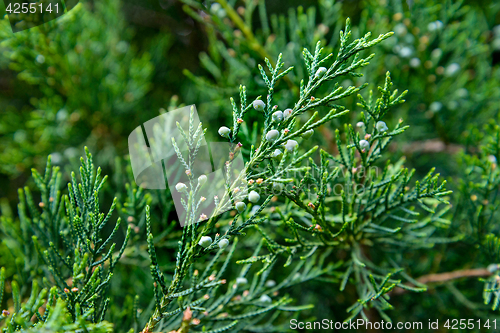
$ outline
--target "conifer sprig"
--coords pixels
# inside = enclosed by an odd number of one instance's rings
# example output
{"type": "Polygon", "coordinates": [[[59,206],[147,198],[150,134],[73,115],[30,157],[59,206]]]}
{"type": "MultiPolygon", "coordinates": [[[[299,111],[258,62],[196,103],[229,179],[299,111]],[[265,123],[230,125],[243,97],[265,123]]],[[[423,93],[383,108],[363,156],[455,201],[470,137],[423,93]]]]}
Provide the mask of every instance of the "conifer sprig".
{"type": "Polygon", "coordinates": [[[460,204],[455,212],[455,217],[461,221],[461,231],[468,245],[478,248],[488,262],[487,267],[492,276],[482,279],[484,283],[483,296],[484,304],[490,305],[493,311],[499,309],[500,301],[500,287],[499,283],[500,275],[500,242],[498,225],[494,222],[498,220],[500,209],[500,170],[497,165],[500,157],[500,127],[494,122],[485,125],[480,135],[473,129],[471,137],[472,144],[480,144],[480,150],[475,154],[463,154],[461,158],[461,167],[465,169],[464,178],[460,180],[460,204]]]}
{"type": "MultiPolygon", "coordinates": [[[[253,107],[264,120],[261,130],[261,141],[253,144],[244,169],[233,183],[227,185],[228,190],[236,188],[240,182],[247,181],[249,186],[248,200],[254,204],[264,201],[249,212],[243,204],[222,235],[216,234],[214,238],[211,234],[228,202],[235,203],[246,198],[235,196],[229,191],[219,198],[214,213],[205,224],[188,223],[179,242],[175,270],[168,289],[158,266],[152,238],[148,226],[148,239],[152,273],[155,283],[156,310],[143,332],[151,332],[163,319],[191,311],[195,315],[207,309],[209,321],[234,321],[234,327],[239,327],[243,320],[279,309],[291,300],[283,297],[267,307],[232,315],[218,312],[230,309],[239,283],[248,283],[245,273],[260,262],[264,264],[256,271],[250,290],[244,296],[248,305],[254,296],[267,301],[269,296],[260,293],[266,277],[281,257],[285,258],[285,267],[294,267],[290,276],[277,285],[273,291],[312,279],[321,278],[339,282],[335,278],[323,276],[333,273],[339,266],[325,260],[332,247],[352,251],[352,260],[346,264],[343,287],[353,271],[359,286],[361,302],[352,309],[355,317],[370,301],[382,312],[390,307],[383,295],[402,283],[389,277],[403,269],[399,268],[389,272],[378,283],[379,275],[372,272],[374,265],[363,255],[361,243],[364,238],[370,244],[387,242],[387,235],[395,235],[403,243],[420,245],[427,241],[438,223],[430,217],[414,227],[415,204],[435,207],[448,192],[435,176],[429,175],[412,190],[408,189],[412,175],[399,162],[394,165],[387,164],[380,175],[369,175],[355,179],[356,167],[370,168],[382,155],[392,138],[404,132],[406,128],[398,124],[391,132],[381,120],[390,108],[402,102],[406,92],[398,96],[396,91],[390,91],[392,83],[388,72],[384,87],[380,89],[381,96],[376,102],[360,100],[368,116],[360,115],[365,123],[362,133],[356,132],[352,126],[346,125],[347,141],[343,142],[337,132],[339,156],[335,157],[321,150],[321,162],[317,165],[311,157],[319,149],[315,147],[304,154],[299,153],[298,140],[309,135],[319,126],[348,112],[332,109],[317,121],[318,111],[299,127],[298,116],[313,108],[331,106],[340,99],[356,93],[366,86],[342,88],[337,85],[322,98],[311,95],[321,86],[341,75],[356,75],[354,70],[367,65],[372,56],[361,59],[358,53],[390,37],[390,33],[369,41],[369,34],[349,44],[350,26],[347,20],[346,29],[340,33],[340,48],[335,58],[332,54],[323,57],[320,42],[313,53],[304,50],[304,58],[308,72],[307,85],[302,80],[299,98],[293,107],[280,111],[275,102],[276,82],[293,70],[292,66],[282,72],[284,65],[281,54],[274,65],[266,58],[267,70],[259,65],[259,70],[268,90],[266,98],[257,97],[252,103],[247,104],[247,89],[240,85],[240,106],[231,98],[233,113],[233,128],[220,127],[219,134],[235,144],[245,116],[253,107]],[[250,258],[237,262],[243,265],[243,272],[229,288],[225,296],[213,293],[224,285],[221,279],[228,261],[223,264],[222,271],[216,271],[206,279],[208,273],[204,273],[200,282],[196,273],[188,288],[186,278],[201,257],[209,254],[236,235],[243,236],[251,228],[257,229],[264,238],[250,258]],[[296,210],[282,207],[287,214],[279,213],[279,219],[268,215],[274,190],[279,190],[279,194],[297,206],[296,210]],[[282,245],[264,226],[272,221],[283,224],[291,234],[282,245]],[[358,183],[368,188],[363,195],[348,193],[347,188],[354,188],[358,183]],[[310,194],[309,185],[317,187],[316,199],[308,202],[303,199],[310,194]],[[332,194],[332,185],[341,184],[346,188],[340,195],[332,194]],[[208,289],[210,300],[193,297],[203,289],[208,289]],[[212,296],[217,308],[202,305],[212,302],[212,296]],[[327,63],[334,59],[329,69],[319,66],[327,63]],[[339,163],[333,170],[329,166],[331,161],[339,163]],[[172,302],[177,298],[183,298],[182,304],[172,302]],[[352,64],[346,63],[353,56],[352,64]],[[259,217],[264,212],[268,217],[259,217]]],[[[189,210],[197,206],[196,187],[190,184],[196,190],[186,193],[184,207],[189,210]]],[[[214,269],[215,260],[207,266],[214,269]]],[[[219,249],[214,260],[222,254],[219,249]]],[[[150,226],[149,213],[145,216],[150,226]]],[[[167,322],[173,324],[175,316],[167,322]]]]}
{"type": "MultiPolygon", "coordinates": [[[[33,280],[32,295],[29,301],[22,306],[15,306],[15,312],[10,315],[11,328],[18,329],[15,323],[17,317],[30,317],[36,315],[39,322],[47,322],[50,312],[48,308],[43,316],[36,311],[44,303],[59,299],[64,301],[59,307],[64,306],[74,322],[88,321],[94,324],[102,321],[109,305],[107,294],[114,268],[124,251],[130,236],[131,228],[127,229],[122,246],[117,252],[115,240],[120,228],[120,218],[118,218],[110,234],[105,236],[103,230],[108,225],[116,205],[116,198],[107,213],[101,212],[99,204],[99,194],[107,177],[101,177],[100,167],[96,170],[93,164],[92,155],[85,148],[86,158],[81,158],[80,182],[72,172],[72,182],[68,184],[68,195],[62,195],[60,189],[61,175],[58,167],[52,167],[49,155],[44,176],[33,170],[33,179],[40,193],[41,201],[36,206],[34,197],[28,187],[19,191],[19,204],[18,208],[20,219],[18,226],[2,216],[3,231],[11,235],[21,234],[32,239],[32,244],[23,247],[23,257],[38,259],[38,264],[27,263],[27,268],[40,266],[44,274],[43,278],[45,289],[39,290],[37,280],[33,280]],[[48,301],[44,300],[48,292],[51,287],[48,301]]],[[[13,293],[15,304],[21,304],[18,293],[13,293]]],[[[34,323],[24,323],[26,330],[34,323]]],[[[15,280],[12,285],[18,285],[15,280]]]]}

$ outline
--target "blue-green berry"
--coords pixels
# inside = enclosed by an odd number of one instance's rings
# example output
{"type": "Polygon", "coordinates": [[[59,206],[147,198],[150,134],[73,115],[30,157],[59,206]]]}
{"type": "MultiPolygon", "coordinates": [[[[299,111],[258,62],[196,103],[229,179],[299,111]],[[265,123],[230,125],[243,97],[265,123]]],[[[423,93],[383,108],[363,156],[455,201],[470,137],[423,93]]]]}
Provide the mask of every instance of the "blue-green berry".
{"type": "Polygon", "coordinates": [[[202,175],[198,177],[198,183],[200,187],[204,185],[205,184],[207,180],[207,176],[206,175],[202,175]]]}
{"type": "Polygon", "coordinates": [[[224,126],[223,126],[221,127],[220,127],[218,131],[219,135],[223,136],[221,137],[229,138],[229,135],[231,131],[228,127],[224,126]]]}
{"type": "Polygon", "coordinates": [[[366,140],[360,140],[359,144],[360,144],[361,149],[365,151],[369,149],[370,147],[370,145],[368,141],[366,140]]]}
{"type": "Polygon", "coordinates": [[[272,302],[272,299],[267,295],[263,294],[259,299],[259,301],[264,303],[268,303],[272,302]]]}
{"type": "Polygon", "coordinates": [[[183,192],[187,190],[187,186],[183,183],[177,183],[175,187],[178,192],[183,192]]]}
{"type": "Polygon", "coordinates": [[[458,63],[453,63],[449,65],[448,65],[445,70],[444,74],[449,77],[454,75],[458,73],[461,67],[460,66],[458,63]]]}
{"type": "Polygon", "coordinates": [[[212,238],[209,236],[202,236],[198,244],[204,248],[206,248],[212,244],[212,238]]]}
{"type": "Polygon", "coordinates": [[[283,183],[278,182],[274,182],[276,183],[273,183],[273,189],[275,192],[279,192],[283,191],[284,186],[283,183]]]}
{"type": "Polygon", "coordinates": [[[257,203],[260,199],[260,194],[255,191],[251,191],[248,196],[248,200],[253,203],[257,203]]]}
{"type": "Polygon", "coordinates": [[[382,132],[384,132],[388,130],[388,128],[385,122],[381,121],[378,121],[376,124],[377,131],[382,132]]]}
{"type": "Polygon", "coordinates": [[[248,280],[246,278],[242,277],[238,277],[236,280],[236,284],[239,285],[244,285],[248,283],[248,280]]]}
{"type": "Polygon", "coordinates": [[[500,266],[499,264],[490,264],[489,266],[488,264],[487,270],[491,273],[493,273],[499,270],[500,266]]]}
{"type": "Polygon", "coordinates": [[[272,157],[278,159],[283,155],[283,152],[279,149],[274,149],[276,150],[272,153],[272,157]]]}
{"type": "Polygon", "coordinates": [[[285,147],[289,152],[293,152],[295,148],[296,148],[298,144],[297,141],[293,140],[288,140],[285,145],[285,147]]]}
{"type": "Polygon", "coordinates": [[[218,244],[219,248],[222,249],[226,248],[229,243],[229,240],[225,238],[221,240],[220,240],[218,244]]]}
{"type": "Polygon", "coordinates": [[[278,130],[272,129],[274,130],[270,130],[266,135],[266,140],[272,142],[276,141],[279,137],[280,134],[278,130]]]}
{"type": "Polygon", "coordinates": [[[260,111],[264,111],[265,107],[265,103],[261,100],[256,100],[254,101],[253,102],[253,106],[255,110],[260,111]]]}
{"type": "Polygon", "coordinates": [[[281,111],[277,111],[272,114],[272,120],[275,122],[281,122],[284,118],[283,112],[281,111]]]}
{"type": "Polygon", "coordinates": [[[315,74],[315,77],[318,78],[322,77],[327,72],[327,68],[325,67],[319,67],[315,74]]]}
{"type": "Polygon", "coordinates": [[[438,112],[442,109],[443,105],[441,102],[435,101],[430,104],[429,109],[434,112],[438,112]]]}
{"type": "Polygon", "coordinates": [[[271,288],[275,286],[276,286],[276,282],[273,280],[269,280],[267,281],[266,281],[265,285],[267,286],[265,287],[271,288]]]}
{"type": "Polygon", "coordinates": [[[242,213],[246,208],[246,204],[243,202],[237,202],[235,205],[235,207],[238,212],[238,213],[242,213]]]}

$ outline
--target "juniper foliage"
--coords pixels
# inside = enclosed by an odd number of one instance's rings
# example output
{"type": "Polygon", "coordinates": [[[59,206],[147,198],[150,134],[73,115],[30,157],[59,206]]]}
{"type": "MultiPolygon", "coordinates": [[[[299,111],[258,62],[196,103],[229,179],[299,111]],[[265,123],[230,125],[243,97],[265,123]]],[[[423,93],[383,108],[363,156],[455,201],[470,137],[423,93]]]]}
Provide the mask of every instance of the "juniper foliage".
{"type": "MultiPolygon", "coordinates": [[[[482,197],[474,192],[485,185],[477,178],[466,185],[459,185],[463,179],[471,179],[467,165],[456,151],[464,149],[468,158],[474,160],[481,142],[494,137],[494,131],[486,130],[487,135],[483,139],[474,141],[472,137],[491,119],[498,121],[497,99],[498,95],[498,66],[499,32],[497,14],[500,8],[497,3],[484,2],[480,4],[462,1],[446,1],[439,3],[428,1],[411,2],[411,7],[404,1],[369,0],[359,2],[355,11],[360,14],[352,29],[353,36],[360,37],[367,31],[394,31],[394,36],[378,46],[377,52],[384,55],[371,59],[371,65],[358,70],[365,75],[346,77],[342,84],[359,86],[389,70],[396,86],[409,88],[406,102],[387,114],[383,121],[391,128],[397,126],[401,117],[414,128],[393,142],[394,154],[406,156],[405,164],[416,168],[415,176],[424,177],[430,167],[437,166],[449,181],[448,186],[454,190],[453,207],[438,217],[442,226],[452,223],[450,228],[436,234],[436,240],[440,238],[431,255],[424,251],[409,255],[405,251],[405,259],[415,275],[484,267],[496,262],[492,257],[485,256],[484,242],[472,241],[475,228],[466,213],[477,214],[478,205],[470,203],[470,198],[482,197]],[[481,260],[465,261],[472,253],[481,256],[481,260]]],[[[298,83],[306,68],[296,62],[301,50],[296,47],[296,40],[308,35],[308,42],[320,40],[328,51],[338,46],[337,32],[343,16],[355,10],[349,6],[323,0],[314,6],[274,10],[269,16],[270,2],[237,3],[214,1],[205,6],[191,1],[184,1],[186,11],[206,29],[211,41],[208,53],[200,55],[200,62],[207,72],[202,75],[187,74],[199,88],[199,92],[211,92],[211,100],[222,100],[248,74],[255,78],[246,88],[261,91],[266,88],[253,64],[264,53],[275,57],[283,51],[283,59],[292,61],[297,69],[288,75],[294,79],[282,84],[281,98],[288,103],[299,93],[298,83]],[[218,90],[214,87],[226,87],[218,90]],[[297,73],[298,79],[292,77],[297,73]]],[[[431,296],[424,293],[416,298],[421,306],[413,316],[422,320],[428,320],[428,312],[445,319],[450,317],[449,308],[458,319],[465,313],[487,319],[492,315],[482,304],[477,283],[459,280],[430,286],[440,291],[440,299],[448,306],[438,307],[431,296]]],[[[330,131],[320,129],[321,134],[313,137],[331,150],[336,150],[330,131]]],[[[362,119],[353,112],[325,125],[335,131],[347,116],[353,124],[362,119]]],[[[354,95],[344,99],[342,105],[353,110],[358,102],[354,95]]],[[[476,161],[474,170],[488,169],[486,156],[476,161]]],[[[335,310],[322,312],[322,317],[334,317],[344,306],[338,306],[335,310]]],[[[493,198],[489,198],[489,210],[496,212],[493,198]]],[[[217,101],[206,106],[214,109],[214,104],[225,110],[217,101]]],[[[489,228],[481,228],[484,233],[494,227],[493,221],[489,228]]],[[[403,321],[407,312],[398,311],[403,321]]]]}
{"type": "MultiPolygon", "coordinates": [[[[6,139],[2,140],[0,157],[2,172],[9,174],[17,174],[34,166],[42,166],[46,155],[51,153],[58,164],[75,158],[78,164],[79,153],[73,148],[86,145],[94,149],[113,152],[118,142],[117,138],[128,134],[133,128],[127,126],[130,117],[142,118],[134,112],[149,102],[145,96],[151,91],[154,67],[153,58],[169,46],[169,35],[165,34],[153,40],[154,48],[146,42],[145,51],[138,51],[133,44],[135,31],[128,25],[121,12],[120,0],[104,0],[93,5],[82,2],[59,18],[29,30],[13,33],[6,14],[0,21],[0,38],[1,42],[0,67],[4,72],[8,69],[17,75],[13,83],[16,87],[15,95],[2,97],[2,107],[5,111],[1,133],[6,139]],[[115,118],[114,127],[103,120],[115,118]],[[27,91],[29,96],[22,95],[27,91]]],[[[6,72],[6,79],[12,75],[6,72]]]]}
{"type": "MultiPolygon", "coordinates": [[[[80,183],[73,174],[67,190],[59,191],[64,176],[48,162],[44,176],[33,170],[33,181],[38,189],[32,194],[28,186],[20,191],[18,219],[2,206],[1,235],[16,263],[0,270],[0,306],[5,305],[0,321],[4,331],[109,331],[114,330],[127,331],[288,331],[288,319],[319,312],[318,308],[294,300],[294,288],[320,283],[322,289],[344,296],[353,305],[338,320],[372,316],[374,308],[385,321],[396,315],[392,304],[406,304],[391,295],[400,290],[423,293],[429,287],[411,278],[412,272],[422,272],[418,257],[411,259],[410,252],[430,257],[460,247],[478,254],[476,263],[458,263],[466,268],[475,265],[487,266],[491,274],[484,279],[483,298],[489,309],[499,308],[498,265],[499,241],[497,236],[499,135],[496,126],[486,126],[484,133],[461,124],[495,116],[496,68],[485,53],[493,47],[478,29],[470,29],[482,14],[459,3],[449,6],[435,6],[411,22],[400,5],[386,10],[365,1],[360,22],[351,30],[350,23],[341,31],[342,7],[331,1],[320,1],[319,9],[291,9],[287,15],[267,16],[265,1],[245,2],[242,11],[224,0],[208,8],[200,3],[185,0],[185,11],[204,25],[211,47],[199,57],[211,78],[185,73],[200,86],[196,93],[209,93],[222,109],[232,110],[228,140],[247,162],[244,169],[250,192],[248,199],[230,183],[220,205],[244,203],[229,213],[210,217],[209,222],[197,223],[196,179],[191,179],[186,204],[192,212],[185,228],[178,228],[168,191],[146,191],[131,183],[130,168],[124,172],[118,159],[114,170],[111,189],[106,190],[99,171],[95,174],[91,155],[87,151],[80,170],[80,183]],[[433,169],[422,176],[404,166],[409,162],[390,150],[407,137],[426,137],[434,133],[444,140],[466,140],[466,153],[461,157],[465,173],[454,197],[433,169]],[[384,56],[366,56],[361,52],[388,38],[389,34],[373,39],[363,31],[386,31],[394,28],[396,35],[377,46],[384,56]],[[397,119],[401,116],[411,124],[432,123],[432,131],[411,130],[397,119]],[[375,81],[390,69],[377,93],[363,91],[368,82],[375,81]],[[117,197],[103,213],[99,207],[110,192],[117,197]],[[451,46],[472,43],[465,58],[451,46]],[[331,143],[321,148],[309,145],[310,136],[331,143]],[[408,94],[392,89],[394,79],[400,87],[412,86],[408,94]],[[420,108],[421,95],[429,112],[408,112],[420,108]],[[114,217],[113,211],[129,224],[127,231],[114,217]],[[253,109],[255,100],[266,105],[260,113],[253,109]],[[391,15],[399,25],[376,18],[391,15]],[[405,56],[401,43],[416,57],[405,56]],[[327,127],[335,128],[335,135],[329,139],[327,127]],[[468,111],[458,114],[457,103],[468,111]]],[[[60,97],[76,109],[83,101],[52,86],[41,62],[33,63],[21,77],[40,87],[43,94],[60,96],[47,104],[33,103],[56,114],[60,97]]],[[[15,71],[35,57],[32,46],[50,54],[44,43],[19,34],[3,43],[15,71]],[[16,45],[29,45],[21,55],[11,53],[16,45]]],[[[138,86],[133,96],[142,99],[152,68],[147,56],[126,54],[113,59],[131,64],[134,74],[125,87],[138,86]]],[[[447,282],[452,298],[440,291],[444,303],[459,300],[478,315],[487,318],[492,313],[467,299],[482,296],[479,287],[457,288],[447,282]]],[[[111,104],[127,116],[132,111],[122,101],[124,88],[115,90],[110,85],[111,104]]],[[[75,69],[67,67],[56,82],[64,85],[75,69]]],[[[81,29],[62,20],[61,26],[68,24],[79,41],[81,29]]],[[[130,40],[117,24],[113,36],[130,40]]],[[[426,10],[426,4],[418,2],[413,9],[416,14],[426,10]]],[[[93,19],[88,12],[82,21],[67,15],[73,23],[93,19]]],[[[49,24],[48,36],[57,32],[57,24],[49,24]]],[[[110,6],[116,11],[116,3],[105,1],[103,7],[110,6]]],[[[96,87],[87,86],[88,95],[94,95],[96,87]]],[[[83,103],[100,109],[103,103],[83,103]]],[[[76,48],[69,56],[80,59],[76,48]]],[[[97,76],[114,67],[105,67],[97,76]]]]}
{"type": "MultiPolygon", "coordinates": [[[[342,290],[353,274],[360,299],[350,310],[352,318],[364,314],[362,310],[370,305],[376,308],[387,318],[383,311],[390,308],[386,294],[396,286],[421,292],[426,288],[412,288],[391,277],[404,270],[398,266],[392,269],[381,268],[369,261],[363,253],[362,247],[383,244],[410,246],[428,246],[435,229],[444,222],[440,217],[447,211],[433,212],[440,202],[447,203],[442,197],[450,194],[431,172],[412,189],[408,188],[412,174],[400,162],[393,165],[388,163],[377,178],[371,179],[372,174],[355,181],[357,167],[367,169],[374,165],[393,138],[407,129],[399,125],[391,131],[375,128],[391,107],[403,102],[403,95],[391,90],[392,84],[388,73],[379,99],[366,101],[360,97],[360,106],[368,113],[360,115],[364,121],[363,136],[369,147],[362,146],[360,134],[349,125],[345,126],[347,142],[343,143],[337,130],[339,157],[334,157],[321,149],[319,166],[311,157],[319,147],[301,153],[296,141],[306,133],[347,112],[334,108],[317,121],[318,111],[300,125],[299,116],[314,108],[325,107],[337,107],[338,100],[358,92],[366,86],[342,88],[338,83],[324,97],[313,97],[319,87],[345,74],[356,74],[355,70],[368,64],[373,55],[362,59],[360,52],[388,38],[391,34],[382,35],[369,41],[370,34],[351,42],[349,20],[344,31],[340,31],[340,47],[337,54],[323,55],[320,42],[312,53],[305,48],[303,52],[309,80],[301,80],[299,100],[282,116],[276,116],[279,101],[274,98],[276,82],[293,69],[282,70],[284,66],[280,55],[274,67],[266,58],[267,71],[259,65],[262,77],[268,88],[267,96],[261,102],[260,97],[247,105],[247,88],[240,85],[240,106],[231,98],[233,110],[233,127],[228,136],[225,131],[218,131],[233,143],[237,141],[239,132],[249,132],[243,117],[253,105],[256,110],[259,103],[264,121],[259,129],[261,141],[241,152],[249,155],[242,174],[247,175],[250,202],[257,203],[262,195],[262,204],[237,214],[227,223],[219,223],[220,215],[211,216],[207,223],[187,223],[180,241],[173,278],[168,286],[157,263],[152,234],[148,231],[149,252],[151,260],[151,270],[155,283],[156,310],[143,331],[150,332],[167,317],[167,323],[162,328],[189,327],[191,318],[196,317],[203,327],[217,332],[236,328],[249,330],[266,318],[267,328],[290,301],[286,296],[272,300],[268,294],[277,292],[286,287],[330,274],[344,266],[342,290]],[[260,244],[249,258],[236,262],[244,266],[237,279],[231,282],[225,296],[216,293],[227,280],[223,279],[228,258],[219,270],[214,266],[225,249],[219,249],[205,271],[200,275],[195,260],[216,251],[222,240],[244,235],[251,228],[257,229],[262,236],[260,244]],[[284,267],[292,266],[290,275],[266,291],[267,277],[281,256],[287,257],[284,267]],[[351,252],[351,260],[346,262],[330,260],[332,249],[346,249],[351,252]],[[318,189],[312,202],[304,199],[308,194],[307,185],[313,185],[318,189]],[[359,184],[368,188],[362,195],[345,192],[359,184]],[[334,196],[331,188],[335,183],[342,184],[346,191],[334,196]],[[251,283],[249,289],[235,299],[239,284],[251,283]],[[345,185],[338,178],[341,170],[347,171],[345,185]],[[428,215],[426,219],[419,219],[415,207],[428,215]],[[272,203],[273,194],[278,186],[280,199],[272,203]],[[271,224],[281,232],[273,233],[264,230],[271,224]],[[286,235],[285,244],[280,244],[276,235],[286,235]],[[210,237],[210,242],[201,246],[202,237],[210,237]],[[333,170],[328,167],[330,160],[338,164],[333,170]],[[266,306],[260,304],[264,299],[273,302],[266,306]],[[250,282],[248,278],[250,269],[255,271],[250,282]],[[306,172],[303,176],[292,176],[299,172],[306,172]],[[190,282],[187,274],[191,269],[192,273],[190,282]],[[283,188],[294,183],[291,189],[283,188]],[[252,197],[252,192],[261,194],[252,197]],[[227,326],[221,322],[232,322],[227,326]],[[323,64],[330,66],[322,69],[323,64]],[[310,166],[304,164],[309,160],[310,166]]],[[[197,188],[192,181],[188,189],[186,207],[193,207],[192,219],[196,219],[197,188]]],[[[240,177],[228,187],[228,197],[236,192],[240,177]]],[[[190,155],[197,150],[194,143],[190,149],[190,155]]],[[[235,243],[227,256],[230,258],[235,248],[235,243]]],[[[219,207],[226,205],[223,199],[218,202],[219,207]]],[[[236,146],[233,154],[239,152],[240,147],[236,146]]]]}
{"type": "Polygon", "coordinates": [[[107,212],[101,212],[99,202],[99,193],[107,178],[101,176],[100,168],[96,170],[93,164],[92,155],[86,150],[86,159],[81,158],[80,183],[73,172],[71,176],[72,180],[68,185],[68,194],[62,195],[60,190],[61,176],[58,167],[52,167],[49,156],[44,176],[33,170],[33,177],[41,198],[37,205],[28,187],[19,190],[18,223],[4,216],[1,219],[2,231],[10,240],[10,248],[14,257],[18,258],[19,282],[26,283],[32,282],[31,298],[22,306],[20,289],[17,281],[12,281],[12,294],[14,305],[13,313],[2,318],[7,324],[5,331],[9,332],[30,327],[37,322],[44,323],[51,320],[51,308],[56,307],[59,313],[63,303],[66,309],[64,314],[54,314],[62,318],[70,315],[70,323],[74,322],[83,327],[85,322],[96,323],[102,322],[110,302],[107,294],[115,266],[125,250],[131,231],[130,226],[127,230],[122,246],[118,249],[113,239],[120,230],[121,218],[117,219],[110,234],[105,236],[103,229],[107,226],[116,205],[116,200],[107,212]],[[38,310],[46,303],[43,314],[38,310]],[[39,291],[39,278],[44,289],[39,291]],[[33,242],[25,243],[27,238],[31,238],[33,242]],[[58,299],[64,302],[55,304],[58,299]],[[32,317],[37,319],[30,323],[32,317]]]}
{"type": "Polygon", "coordinates": [[[500,294],[498,290],[500,253],[500,240],[498,236],[498,226],[495,222],[500,211],[500,173],[497,166],[500,150],[500,127],[494,123],[485,124],[482,133],[476,129],[472,133],[469,138],[471,144],[480,145],[479,152],[462,155],[461,161],[464,169],[464,177],[460,182],[460,188],[459,204],[454,214],[461,222],[460,226],[465,236],[465,241],[472,247],[479,249],[479,259],[492,275],[484,279],[484,289],[483,296],[485,304],[489,304],[493,310],[497,310],[500,302],[500,294]]]}

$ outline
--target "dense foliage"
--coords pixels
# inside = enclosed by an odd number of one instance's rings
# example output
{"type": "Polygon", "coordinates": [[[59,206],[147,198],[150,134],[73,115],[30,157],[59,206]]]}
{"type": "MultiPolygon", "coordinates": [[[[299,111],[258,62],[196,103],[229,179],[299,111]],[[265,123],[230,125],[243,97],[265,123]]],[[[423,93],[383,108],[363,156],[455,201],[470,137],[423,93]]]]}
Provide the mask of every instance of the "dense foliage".
{"type": "Polygon", "coordinates": [[[274,1],[153,1],[137,6],[126,1],[104,0],[97,2],[82,2],[59,19],[13,34],[7,16],[0,21],[1,184],[0,197],[0,328],[7,332],[22,331],[238,332],[289,331],[291,318],[302,321],[363,319],[405,322],[470,318],[497,319],[500,300],[500,190],[499,67],[496,60],[500,51],[499,4],[493,3],[370,0],[355,2],[317,1],[298,6],[274,1]],[[176,192],[143,189],[135,183],[127,150],[127,137],[133,129],[161,113],[194,103],[203,124],[181,128],[187,152],[176,151],[189,181],[176,185],[176,192]],[[228,142],[232,148],[225,164],[229,175],[232,157],[241,153],[246,164],[237,179],[226,178],[224,196],[213,199],[200,196],[207,177],[192,172],[201,140],[228,142]],[[215,214],[205,217],[199,206],[206,200],[215,200],[215,214]],[[176,213],[171,195],[181,196],[186,214],[176,213]],[[156,26],[157,16],[177,23],[156,26]]]}

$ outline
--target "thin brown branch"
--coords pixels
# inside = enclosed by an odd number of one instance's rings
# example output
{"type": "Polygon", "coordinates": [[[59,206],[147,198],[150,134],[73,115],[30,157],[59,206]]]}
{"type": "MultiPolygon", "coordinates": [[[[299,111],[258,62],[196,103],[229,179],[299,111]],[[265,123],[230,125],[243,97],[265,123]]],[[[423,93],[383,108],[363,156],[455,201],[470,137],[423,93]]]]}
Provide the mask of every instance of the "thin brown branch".
{"type": "MultiPolygon", "coordinates": [[[[421,154],[444,153],[454,155],[460,152],[465,150],[465,146],[457,144],[451,143],[446,143],[438,139],[428,139],[430,140],[419,141],[415,141],[411,143],[403,145],[400,149],[403,153],[408,154],[414,154],[416,153],[421,154]]],[[[399,150],[397,143],[393,142],[390,147],[391,151],[399,150]]]]}
{"type": "MultiPolygon", "coordinates": [[[[480,277],[486,277],[491,276],[491,272],[484,268],[478,269],[467,269],[454,271],[450,272],[440,273],[425,275],[415,280],[422,284],[437,283],[443,283],[463,278],[480,277]]],[[[397,287],[389,294],[398,295],[406,293],[408,290],[397,287]]],[[[409,284],[407,286],[413,286],[409,284]]]]}

